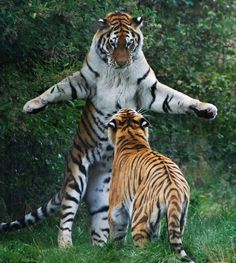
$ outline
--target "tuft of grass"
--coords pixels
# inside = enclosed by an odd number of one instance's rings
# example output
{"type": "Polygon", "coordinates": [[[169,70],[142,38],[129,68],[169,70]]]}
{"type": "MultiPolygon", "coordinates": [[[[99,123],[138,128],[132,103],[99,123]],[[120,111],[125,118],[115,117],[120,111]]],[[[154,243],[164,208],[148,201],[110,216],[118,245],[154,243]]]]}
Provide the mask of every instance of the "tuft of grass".
{"type": "MultiPolygon", "coordinates": [[[[89,219],[85,209],[82,208],[81,215],[75,224],[73,230],[73,237],[74,247],[66,249],[59,249],[57,246],[58,219],[52,218],[34,227],[13,233],[3,234],[0,235],[0,262],[13,263],[37,263],[72,263],[76,262],[87,263],[108,263],[112,262],[119,263],[181,263],[169,245],[165,220],[163,220],[160,238],[141,249],[133,246],[130,233],[125,244],[117,244],[109,241],[107,245],[103,247],[92,247],[90,240],[89,219]]],[[[186,251],[196,263],[236,263],[236,214],[235,203],[231,202],[235,199],[236,190],[232,187],[222,189],[223,195],[212,195],[210,186],[192,191],[192,202],[189,210],[189,214],[184,236],[184,247],[186,251]]],[[[218,186],[214,185],[214,193],[220,193],[221,183],[218,186]]]]}

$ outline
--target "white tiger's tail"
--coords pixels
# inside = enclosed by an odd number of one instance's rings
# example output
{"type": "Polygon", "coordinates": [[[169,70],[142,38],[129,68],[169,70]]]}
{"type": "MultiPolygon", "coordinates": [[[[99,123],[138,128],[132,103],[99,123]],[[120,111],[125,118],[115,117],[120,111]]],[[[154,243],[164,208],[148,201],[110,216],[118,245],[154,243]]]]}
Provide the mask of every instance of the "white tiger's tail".
{"type": "Polygon", "coordinates": [[[27,214],[23,217],[14,221],[10,222],[0,222],[0,232],[8,232],[16,230],[27,227],[28,226],[33,225],[50,216],[56,212],[57,211],[58,211],[61,205],[62,197],[61,191],[60,190],[57,194],[44,205],[40,207],[34,211],[27,214]]]}

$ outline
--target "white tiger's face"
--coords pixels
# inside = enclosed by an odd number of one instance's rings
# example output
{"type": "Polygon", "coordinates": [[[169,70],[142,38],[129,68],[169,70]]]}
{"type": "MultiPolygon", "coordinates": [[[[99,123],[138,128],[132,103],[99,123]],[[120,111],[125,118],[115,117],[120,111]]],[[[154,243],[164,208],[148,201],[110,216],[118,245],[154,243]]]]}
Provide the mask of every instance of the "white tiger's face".
{"type": "Polygon", "coordinates": [[[108,137],[110,142],[114,145],[116,145],[119,140],[119,138],[123,140],[124,140],[124,136],[126,136],[126,134],[132,134],[132,133],[136,135],[141,136],[147,141],[148,141],[149,134],[148,129],[149,124],[147,120],[143,117],[143,115],[130,108],[126,108],[118,111],[112,118],[108,124],[108,137]]]}
{"type": "Polygon", "coordinates": [[[141,17],[135,18],[132,17],[126,13],[113,12],[107,15],[105,19],[100,19],[99,22],[100,27],[95,36],[96,42],[96,50],[98,54],[102,59],[107,64],[116,68],[123,68],[131,64],[135,59],[135,58],[142,46],[143,41],[143,37],[140,28],[142,24],[143,19],[141,17]]]}

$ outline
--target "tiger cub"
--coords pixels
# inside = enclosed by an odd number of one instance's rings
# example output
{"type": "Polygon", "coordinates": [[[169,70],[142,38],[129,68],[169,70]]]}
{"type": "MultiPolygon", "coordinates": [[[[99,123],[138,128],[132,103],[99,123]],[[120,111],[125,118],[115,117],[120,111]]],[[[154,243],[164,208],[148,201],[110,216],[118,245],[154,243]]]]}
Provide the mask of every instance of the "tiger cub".
{"type": "Polygon", "coordinates": [[[182,246],[182,241],[189,203],[190,189],[187,182],[179,168],[173,161],[157,152],[153,151],[150,146],[148,140],[148,121],[140,114],[130,108],[120,110],[111,120],[108,124],[108,136],[111,142],[115,147],[115,152],[112,170],[112,177],[109,196],[109,216],[110,236],[112,240],[124,240],[130,220],[131,224],[132,237],[135,245],[140,246],[144,245],[155,237],[156,233],[159,233],[161,217],[166,216],[168,225],[169,241],[173,248],[178,254],[182,260],[193,262],[187,255],[182,246]]]}

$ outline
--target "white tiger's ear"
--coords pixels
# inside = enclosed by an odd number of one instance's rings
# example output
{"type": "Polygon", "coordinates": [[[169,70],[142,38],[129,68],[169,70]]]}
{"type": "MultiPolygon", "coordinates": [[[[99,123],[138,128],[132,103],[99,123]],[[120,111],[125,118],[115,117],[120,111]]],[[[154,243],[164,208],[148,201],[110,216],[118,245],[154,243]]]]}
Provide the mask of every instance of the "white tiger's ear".
{"type": "Polygon", "coordinates": [[[135,28],[140,27],[143,25],[143,17],[136,17],[132,18],[132,21],[135,27],[135,28]]]}
{"type": "Polygon", "coordinates": [[[142,120],[141,118],[140,125],[142,128],[146,128],[149,127],[149,123],[144,117],[142,120]]]}
{"type": "Polygon", "coordinates": [[[112,129],[114,131],[115,131],[117,127],[116,128],[116,123],[114,119],[112,120],[108,123],[108,127],[112,129]]]}
{"type": "Polygon", "coordinates": [[[108,28],[108,24],[106,19],[100,19],[97,21],[98,29],[101,30],[102,30],[106,28],[107,26],[108,28]]]}

